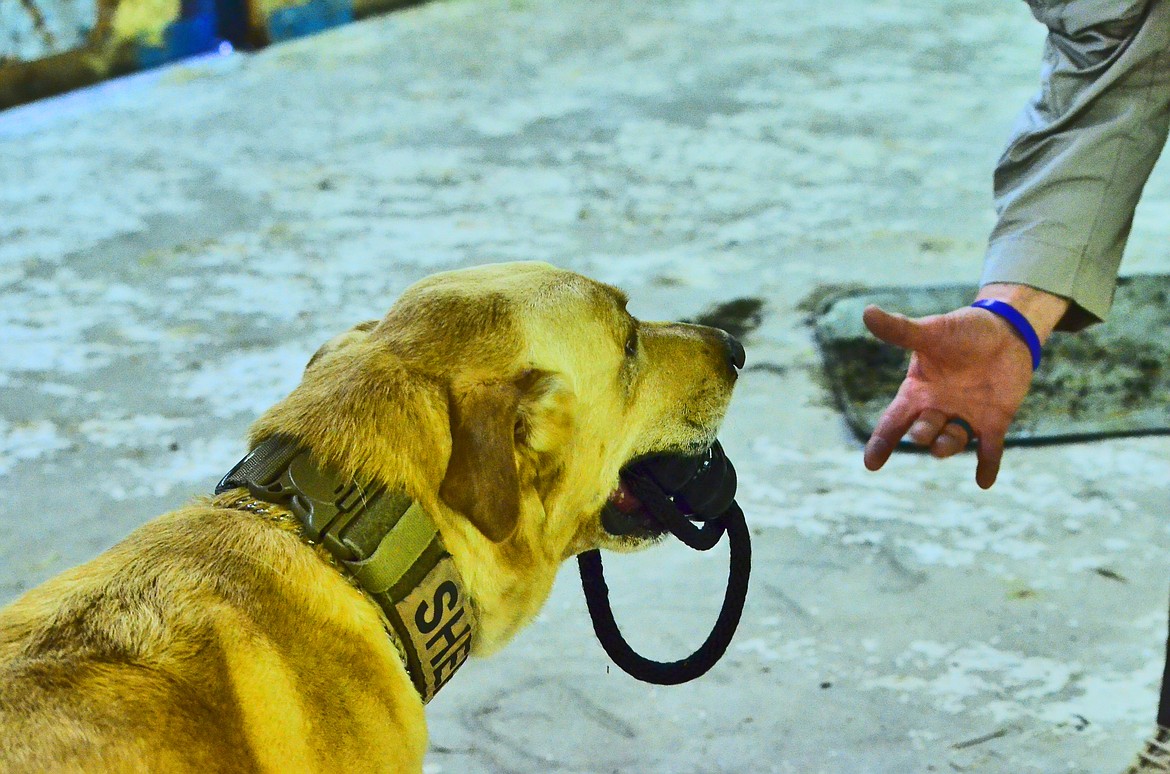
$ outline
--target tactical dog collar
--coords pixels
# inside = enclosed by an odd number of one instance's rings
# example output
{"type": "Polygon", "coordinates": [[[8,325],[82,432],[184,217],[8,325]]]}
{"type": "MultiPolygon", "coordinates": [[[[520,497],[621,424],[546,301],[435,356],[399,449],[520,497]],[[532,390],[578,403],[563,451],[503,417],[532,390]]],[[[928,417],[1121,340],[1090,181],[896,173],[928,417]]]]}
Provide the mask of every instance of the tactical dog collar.
{"type": "Polygon", "coordinates": [[[404,658],[409,675],[424,704],[430,700],[465,661],[470,652],[475,628],[475,615],[462,588],[455,565],[429,515],[405,494],[391,492],[379,485],[341,477],[334,470],[320,465],[309,451],[288,436],[274,436],[261,443],[232,468],[215,489],[216,495],[244,487],[254,499],[282,507],[297,517],[309,544],[321,544],[381,609],[388,630],[404,658]]]}

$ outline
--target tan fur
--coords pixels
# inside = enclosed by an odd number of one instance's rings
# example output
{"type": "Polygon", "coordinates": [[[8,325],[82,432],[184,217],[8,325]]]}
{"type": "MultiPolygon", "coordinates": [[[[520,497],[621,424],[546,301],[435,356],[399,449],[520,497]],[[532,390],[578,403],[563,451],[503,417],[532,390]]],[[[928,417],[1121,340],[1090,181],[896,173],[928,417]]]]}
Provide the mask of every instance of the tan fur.
{"type": "MultiPolygon", "coordinates": [[[[735,382],[721,333],[695,326],[633,321],[619,291],[544,263],[499,264],[436,275],[409,288],[381,322],[362,323],[320,348],[296,389],[253,425],[253,442],[278,432],[297,436],[322,459],[348,473],[361,472],[414,497],[435,520],[480,619],[474,654],[487,655],[506,643],[542,607],[562,561],[594,546],[631,551],[647,542],[605,534],[598,517],[625,463],[647,452],[696,450],[712,442],[735,382]],[[635,332],[638,346],[632,358],[623,351],[635,332]]],[[[151,521],[96,559],[54,578],[0,611],[0,769],[7,772],[286,771],[420,772],[427,742],[423,707],[372,603],[323,554],[303,541],[289,518],[258,515],[230,507],[231,495],[209,498],[151,521]]]]}

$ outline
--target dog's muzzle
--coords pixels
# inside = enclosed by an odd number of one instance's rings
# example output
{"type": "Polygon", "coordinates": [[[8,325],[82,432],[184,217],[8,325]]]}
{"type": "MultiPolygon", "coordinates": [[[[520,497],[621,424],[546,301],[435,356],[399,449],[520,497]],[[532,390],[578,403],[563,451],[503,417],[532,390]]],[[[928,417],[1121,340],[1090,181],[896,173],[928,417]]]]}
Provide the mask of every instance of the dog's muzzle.
{"type": "Polygon", "coordinates": [[[700,456],[659,455],[639,460],[622,471],[621,484],[601,514],[603,527],[612,534],[651,537],[669,532],[693,549],[705,551],[715,546],[726,532],[729,541],[730,565],[728,582],[721,611],[710,635],[694,653],[676,662],[655,662],[636,653],[626,642],[618,629],[608,597],[599,550],[580,553],[578,560],[585,596],[596,634],[606,652],[620,668],[639,680],[666,685],[688,682],[706,673],[724,654],[739,623],[747,593],[750,570],[750,537],[742,511],[735,501],[736,475],[718,440],[700,456]]]}

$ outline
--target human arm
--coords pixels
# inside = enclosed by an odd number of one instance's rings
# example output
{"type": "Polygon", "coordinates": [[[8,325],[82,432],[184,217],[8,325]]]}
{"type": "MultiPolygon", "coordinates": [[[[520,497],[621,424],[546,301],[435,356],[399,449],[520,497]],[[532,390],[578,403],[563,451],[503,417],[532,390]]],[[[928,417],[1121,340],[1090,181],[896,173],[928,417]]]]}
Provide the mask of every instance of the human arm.
{"type": "Polygon", "coordinates": [[[1035,18],[1049,28],[1043,56],[1042,87],[1019,115],[995,171],[994,188],[997,222],[991,234],[980,284],[1018,283],[1071,299],[1072,303],[1057,328],[1073,331],[1107,317],[1119,267],[1141,191],[1165,143],[1170,115],[1170,0],[1028,0],[1035,18]]]}
{"type": "MultiPolygon", "coordinates": [[[[1076,3],[1029,0],[1035,17],[1048,26],[1043,88],[1022,113],[994,176],[998,222],[991,236],[978,298],[1005,300],[1023,314],[1044,342],[1055,328],[1075,330],[1105,317],[1111,305],[1118,267],[1141,191],[1166,139],[1170,112],[1170,0],[1081,0],[1076,3]]],[[[978,438],[977,483],[987,489],[998,474],[1006,432],[1030,386],[1032,373],[1028,350],[1007,322],[984,310],[966,308],[913,321],[872,307],[864,315],[866,325],[882,340],[914,351],[906,378],[875,428],[863,455],[866,466],[875,471],[885,463],[904,434],[939,457],[952,456],[970,440],[962,426],[946,422],[957,417],[969,422],[978,438]]]]}

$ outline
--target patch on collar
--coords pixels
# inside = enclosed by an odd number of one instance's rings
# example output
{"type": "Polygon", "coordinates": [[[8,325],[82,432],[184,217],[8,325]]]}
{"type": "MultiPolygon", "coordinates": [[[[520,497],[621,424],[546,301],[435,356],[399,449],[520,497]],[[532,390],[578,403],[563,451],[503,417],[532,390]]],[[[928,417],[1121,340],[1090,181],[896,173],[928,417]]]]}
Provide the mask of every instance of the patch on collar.
{"type": "Polygon", "coordinates": [[[310,452],[288,436],[272,436],[253,449],[218,483],[216,495],[244,487],[252,498],[281,507],[299,519],[307,542],[322,545],[381,609],[388,629],[405,661],[408,672],[424,703],[429,701],[469,657],[476,619],[454,564],[430,516],[406,495],[390,492],[378,485],[345,478],[318,463],[310,452]]]}
{"type": "Polygon", "coordinates": [[[460,586],[457,573],[450,555],[445,553],[419,583],[393,605],[399,617],[390,619],[407,652],[408,668],[425,702],[441,689],[465,661],[470,653],[474,626],[472,613],[460,586]]]}

